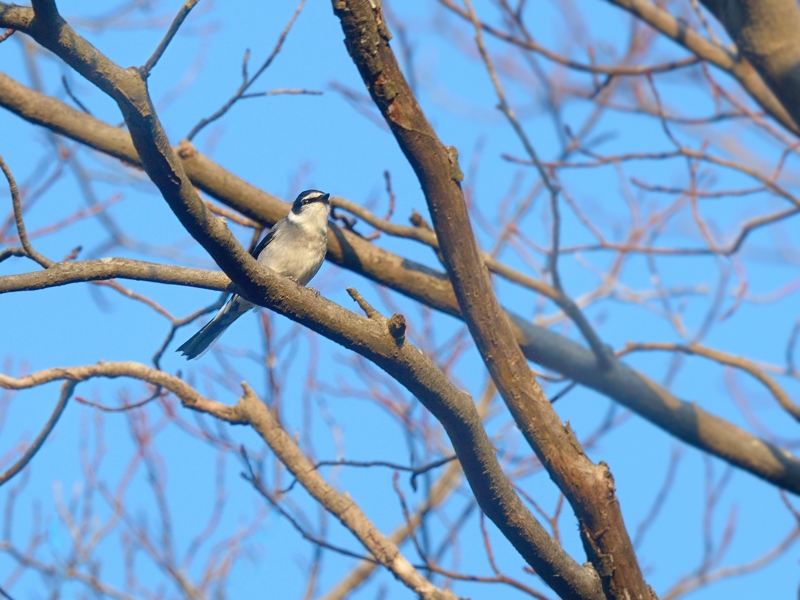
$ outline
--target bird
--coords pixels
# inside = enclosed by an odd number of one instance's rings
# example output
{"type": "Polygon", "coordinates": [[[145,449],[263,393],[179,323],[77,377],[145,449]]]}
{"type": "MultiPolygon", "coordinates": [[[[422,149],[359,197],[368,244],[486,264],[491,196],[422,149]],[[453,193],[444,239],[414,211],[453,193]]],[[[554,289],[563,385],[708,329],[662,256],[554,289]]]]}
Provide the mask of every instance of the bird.
{"type": "MultiPolygon", "coordinates": [[[[284,277],[291,279],[300,285],[306,286],[319,270],[324,260],[327,249],[327,224],[331,209],[330,194],[315,190],[305,190],[297,196],[288,215],[276,223],[254,248],[251,253],[258,261],[284,277]]],[[[234,294],[211,321],[177,349],[189,360],[199,358],[232,323],[256,305],[238,295],[234,294]]]]}

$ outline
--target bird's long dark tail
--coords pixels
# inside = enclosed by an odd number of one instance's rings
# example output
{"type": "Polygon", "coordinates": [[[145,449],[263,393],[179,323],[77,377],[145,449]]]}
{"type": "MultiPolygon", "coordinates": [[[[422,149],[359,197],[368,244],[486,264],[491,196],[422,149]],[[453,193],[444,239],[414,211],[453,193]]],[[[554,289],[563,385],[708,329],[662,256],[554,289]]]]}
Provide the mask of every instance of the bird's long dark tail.
{"type": "Polygon", "coordinates": [[[216,340],[233,322],[254,306],[235,295],[218,313],[213,319],[176,350],[190,360],[200,358],[216,340]]]}

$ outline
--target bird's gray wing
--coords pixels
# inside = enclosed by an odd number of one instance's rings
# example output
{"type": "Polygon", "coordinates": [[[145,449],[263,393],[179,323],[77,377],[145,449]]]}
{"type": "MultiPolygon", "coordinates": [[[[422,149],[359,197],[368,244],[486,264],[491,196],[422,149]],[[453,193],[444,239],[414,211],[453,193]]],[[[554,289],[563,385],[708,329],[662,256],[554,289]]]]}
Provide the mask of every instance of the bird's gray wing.
{"type": "Polygon", "coordinates": [[[275,237],[277,231],[277,227],[273,226],[269,231],[259,242],[254,248],[251,252],[252,256],[257,259],[260,254],[266,247],[275,237]]]}

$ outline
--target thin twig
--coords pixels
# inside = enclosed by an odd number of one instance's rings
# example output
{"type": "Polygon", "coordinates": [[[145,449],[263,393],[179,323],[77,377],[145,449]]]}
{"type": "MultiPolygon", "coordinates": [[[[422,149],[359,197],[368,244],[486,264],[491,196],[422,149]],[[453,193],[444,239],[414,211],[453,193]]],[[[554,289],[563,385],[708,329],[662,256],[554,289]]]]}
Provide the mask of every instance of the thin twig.
{"type": "Polygon", "coordinates": [[[0,251],[0,263],[9,258],[13,256],[18,257],[26,257],[28,256],[23,247],[9,247],[0,251]]]}
{"type": "Polygon", "coordinates": [[[250,483],[263,498],[285,518],[300,534],[303,538],[316,545],[349,557],[355,558],[364,561],[380,564],[378,560],[343,548],[332,544],[309,533],[278,501],[265,487],[260,477],[255,471],[244,447],[242,447],[240,453],[243,462],[247,469],[247,473],[241,473],[242,478],[250,483]]]}
{"type": "Polygon", "coordinates": [[[12,200],[14,215],[18,232],[22,246],[28,257],[40,264],[43,268],[48,268],[55,264],[55,263],[35,250],[30,243],[26,231],[23,219],[22,208],[17,185],[12,173],[0,155],[0,170],[2,170],[8,182],[12,200]]]}
{"type": "MultiPolygon", "coordinates": [[[[320,461],[314,464],[314,468],[318,469],[323,466],[343,466],[362,467],[366,468],[371,467],[384,467],[411,473],[410,484],[413,490],[417,492],[416,478],[430,471],[457,459],[457,456],[453,455],[430,463],[419,467],[411,467],[395,463],[383,461],[355,461],[347,460],[325,461],[320,461]]],[[[281,491],[281,493],[288,493],[295,485],[297,481],[295,478],[292,483],[281,491]]]]}
{"type": "Polygon", "coordinates": [[[147,79],[153,69],[164,53],[179,29],[183,22],[199,0],[186,0],[186,1],[176,15],[167,32],[153,53],[144,65],[139,70],[143,78],[147,79]]]}
{"type": "Polygon", "coordinates": [[[272,96],[281,95],[323,95],[323,92],[318,90],[310,90],[299,88],[280,88],[274,90],[244,94],[240,97],[243,99],[272,96]]]}
{"type": "Polygon", "coordinates": [[[676,446],[673,450],[667,472],[661,487],[655,498],[647,515],[639,524],[636,529],[633,542],[635,549],[639,549],[649,528],[655,521],[662,508],[669,493],[672,488],[675,478],[679,461],[682,455],[682,449],[676,446]]]}
{"type": "MultiPolygon", "coordinates": [[[[509,43],[523,49],[533,51],[558,64],[580,72],[608,75],[609,82],[613,77],[628,76],[638,76],[648,73],[655,73],[668,72],[695,65],[702,60],[696,56],[690,56],[683,59],[650,65],[602,65],[581,63],[549,50],[537,43],[531,38],[521,39],[483,22],[479,21],[481,29],[498,39],[509,43]]],[[[442,5],[466,20],[471,20],[469,11],[465,10],[458,6],[451,0],[438,0],[442,5]]],[[[516,20],[521,20],[516,15],[516,20]]]]}
{"type": "Polygon", "coordinates": [[[464,1],[475,30],[475,41],[498,98],[498,108],[508,120],[524,147],[550,194],[553,214],[553,247],[549,255],[549,266],[555,289],[559,298],[559,305],[575,323],[589,345],[602,369],[608,369],[612,363],[613,354],[602,341],[574,301],[563,291],[557,269],[557,262],[560,219],[558,211],[557,199],[560,192],[560,187],[547,172],[517,118],[513,110],[507,102],[499,78],[483,41],[481,23],[476,14],[470,0],[464,1]]]}
{"type": "Polygon", "coordinates": [[[93,116],[91,112],[77,97],[73,92],[70,87],[66,76],[62,75],[62,83],[67,94],[80,109],[85,113],[93,116]]]}
{"type": "Polygon", "coordinates": [[[679,352],[684,354],[701,356],[721,364],[736,368],[746,372],[763,384],[783,409],[796,420],[800,422],[800,406],[794,403],[787,392],[770,376],[754,362],[742,357],[733,355],[697,344],[686,345],[669,343],[657,343],[628,343],[620,355],[636,351],[664,351],[679,352]]]}
{"type": "Polygon", "coordinates": [[[195,312],[181,319],[173,319],[170,330],[161,345],[152,358],[152,362],[157,369],[160,369],[160,361],[167,348],[173,339],[176,332],[182,327],[190,323],[201,316],[220,309],[229,295],[228,292],[223,292],[218,299],[214,303],[195,312]]]}
{"type": "Polygon", "coordinates": [[[0,486],[6,483],[22,470],[36,454],[58,421],[68,402],[77,383],[76,381],[68,380],[62,384],[59,400],[50,418],[38,436],[21,458],[0,476],[0,486]]]}
{"type": "Polygon", "coordinates": [[[271,53],[265,61],[252,77],[248,76],[247,65],[249,58],[249,49],[245,54],[242,69],[242,82],[239,88],[229,100],[218,110],[209,117],[202,119],[189,133],[186,137],[190,142],[204,127],[222,117],[236,102],[242,98],[250,87],[271,64],[280,51],[285,40],[295,21],[299,15],[305,3],[305,0],[301,0],[290,20],[282,32],[276,44],[271,53]]]}

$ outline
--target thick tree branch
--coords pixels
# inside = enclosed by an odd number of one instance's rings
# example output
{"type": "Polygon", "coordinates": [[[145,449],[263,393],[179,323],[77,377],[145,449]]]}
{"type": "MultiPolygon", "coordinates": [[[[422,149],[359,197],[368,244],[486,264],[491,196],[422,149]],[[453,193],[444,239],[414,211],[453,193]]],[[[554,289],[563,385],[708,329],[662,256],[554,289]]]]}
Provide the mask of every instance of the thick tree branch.
{"type": "MultiPolygon", "coordinates": [[[[416,397],[442,424],[449,437],[479,505],[539,574],[560,573],[566,597],[601,598],[600,585],[594,573],[578,565],[544,529],[524,505],[503,472],[474,403],[468,394],[457,389],[431,361],[406,340],[399,341],[390,331],[390,320],[373,311],[368,319],[361,317],[264,268],[252,283],[261,293],[247,297],[256,303],[278,312],[370,360],[388,373],[416,397]]],[[[91,269],[103,270],[110,264],[140,280],[147,273],[157,281],[178,283],[181,270],[187,274],[186,278],[211,289],[226,289],[230,282],[224,274],[156,265],[123,259],[105,259],[98,261],[60,264],[42,273],[62,275],[73,267],[85,277],[91,269]]],[[[182,387],[170,387],[169,383],[177,385],[159,371],[147,371],[140,378],[191,399],[190,408],[204,402],[197,392],[181,381],[182,387]]],[[[0,375],[0,386],[28,386],[64,378],[64,372],[79,375],[90,371],[50,369],[17,381],[0,375]]],[[[26,275],[0,278],[0,285],[13,278],[42,278],[38,272],[26,275]]],[[[236,420],[233,413],[225,419],[236,420]]]]}
{"type": "MultiPolygon", "coordinates": [[[[390,35],[379,4],[363,0],[333,0],[334,11],[341,22],[348,52],[419,180],[430,210],[445,265],[465,321],[492,377],[520,429],[550,475],[569,500],[578,519],[586,553],[600,576],[606,597],[623,599],[651,597],[651,591],[643,579],[614,491],[613,479],[606,465],[594,465],[585,455],[571,431],[565,428],[542,392],[514,337],[511,324],[496,298],[474,237],[459,182],[462,178],[454,148],[446,148],[438,139],[414,97],[388,43],[390,35]]],[[[563,589],[559,573],[539,573],[559,594],[563,589]]]]}
{"type": "MultiPolygon", "coordinates": [[[[734,76],[755,101],[768,113],[790,131],[797,135],[800,131],[798,115],[790,109],[784,98],[770,89],[771,83],[765,82],[764,75],[748,54],[739,48],[745,56],[739,56],[711,42],[664,9],[649,0],[608,0],[612,3],[630,12],[692,53],[734,76]]],[[[762,0],[754,0],[753,4],[759,4],[762,0]]],[[[704,2],[707,6],[712,3],[704,2]]],[[[792,0],[785,0],[788,4],[792,0]]]]}
{"type": "MultiPolygon", "coordinates": [[[[681,401],[660,385],[617,360],[608,372],[599,371],[594,354],[568,338],[531,323],[525,318],[508,311],[515,337],[528,359],[610,397],[680,439],[795,494],[800,494],[800,461],[785,450],[751,435],[740,428],[703,410],[698,403],[681,401]]],[[[380,248],[351,232],[334,226],[330,232],[327,259],[435,309],[460,318],[460,313],[450,284],[445,275],[380,248]]],[[[141,165],[129,134],[26,87],[0,73],[0,105],[29,121],[47,128],[132,165],[141,165]]],[[[188,143],[177,148],[185,170],[196,186],[221,202],[265,225],[273,224],[288,213],[289,206],[274,196],[251,185],[198,152],[188,143]]],[[[20,275],[13,285],[7,281],[0,289],[6,291],[49,287],[43,273],[20,275]]],[[[57,285],[86,280],[65,265],[51,285],[57,285]]],[[[107,267],[107,274],[96,278],[128,277],[107,267]]],[[[21,255],[11,247],[6,254],[21,255]]]]}
{"type": "Polygon", "coordinates": [[[738,50],[755,68],[796,123],[800,123],[800,36],[800,8],[795,0],[702,0],[703,4],[718,18],[736,44],[738,50]]]}
{"type": "Polygon", "coordinates": [[[762,368],[752,361],[742,357],[723,352],[697,344],[684,345],[680,344],[652,342],[648,343],[628,343],[623,351],[625,354],[637,351],[668,351],[701,356],[721,364],[737,368],[746,372],[763,384],[779,404],[791,417],[800,423],[800,406],[794,403],[787,392],[762,368]]]}

